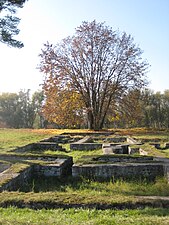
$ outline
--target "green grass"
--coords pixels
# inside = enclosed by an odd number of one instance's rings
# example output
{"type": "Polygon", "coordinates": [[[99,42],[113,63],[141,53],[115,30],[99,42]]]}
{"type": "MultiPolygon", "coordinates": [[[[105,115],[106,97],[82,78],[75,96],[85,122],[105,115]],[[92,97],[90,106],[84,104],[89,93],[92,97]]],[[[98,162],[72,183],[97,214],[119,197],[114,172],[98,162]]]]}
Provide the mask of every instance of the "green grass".
{"type": "Polygon", "coordinates": [[[43,132],[38,132],[38,130],[21,129],[15,130],[17,129],[0,129],[0,153],[3,153],[20,146],[24,146],[24,145],[42,140],[42,139],[53,135],[49,134],[51,133],[43,132]]]}
{"type": "Polygon", "coordinates": [[[169,211],[166,209],[161,209],[159,208],[155,209],[151,208],[147,208],[139,210],[121,210],[123,211],[115,210],[107,210],[85,209],[87,210],[81,209],[69,209],[65,210],[61,209],[53,210],[46,210],[44,209],[35,211],[30,209],[24,209],[10,208],[6,209],[0,208],[0,224],[5,225],[13,225],[13,224],[17,225],[21,224],[28,225],[34,225],[38,224],[45,225],[100,225],[122,225],[120,224],[127,225],[131,224],[138,225],[154,225],[169,224],[169,211]]]}
{"type": "MultiPolygon", "coordinates": [[[[7,191],[0,193],[0,205],[3,206],[15,205],[21,207],[22,205],[29,207],[33,205],[48,204],[52,206],[56,206],[60,204],[64,204],[68,206],[71,204],[78,204],[83,207],[86,206],[86,209],[78,208],[72,208],[64,210],[62,208],[58,209],[47,209],[36,210],[25,208],[26,209],[21,209],[14,207],[0,208],[0,225],[9,224],[7,225],[20,224],[29,224],[33,225],[37,224],[46,225],[62,224],[67,225],[88,224],[92,225],[127,224],[141,225],[148,224],[169,224],[169,209],[159,208],[132,209],[118,210],[111,209],[101,210],[95,209],[94,207],[100,204],[107,205],[106,206],[120,204],[122,208],[126,204],[137,206],[138,203],[152,204],[152,200],[141,199],[139,196],[169,196],[169,185],[165,179],[161,178],[158,179],[154,182],[149,183],[145,181],[135,182],[126,182],[122,180],[114,181],[113,179],[109,182],[99,182],[82,179],[83,180],[73,180],[69,178],[65,179],[42,178],[38,178],[33,180],[19,190],[14,192],[7,192],[7,191]],[[92,205],[93,209],[89,209],[87,205],[92,205]]],[[[6,153],[19,146],[21,146],[41,140],[44,138],[56,135],[65,131],[57,130],[24,130],[0,129],[0,153],[6,153]]],[[[167,131],[158,133],[152,130],[147,130],[144,136],[144,129],[137,129],[136,133],[134,129],[130,130],[118,130],[119,134],[126,135],[130,133],[135,137],[152,139],[155,138],[162,138],[164,141],[169,140],[169,132],[167,131]]],[[[66,148],[66,152],[46,151],[39,153],[44,154],[59,155],[57,154],[72,156],[75,163],[84,155],[88,155],[92,156],[97,155],[102,155],[102,150],[84,151],[70,151],[69,145],[62,145],[66,148]]],[[[157,150],[153,147],[146,143],[142,146],[150,155],[159,156],[169,156],[168,150],[162,151],[157,150]]],[[[22,169],[26,165],[20,165],[15,162],[15,171],[22,169]]],[[[156,208],[162,204],[162,200],[154,200],[156,208]]],[[[30,154],[28,152],[21,154],[30,154]]],[[[34,153],[38,154],[38,152],[33,152],[32,156],[34,153]]]]}
{"type": "Polygon", "coordinates": [[[106,182],[99,182],[86,180],[82,179],[82,180],[50,178],[40,178],[36,177],[36,179],[34,179],[26,185],[21,187],[18,191],[14,192],[6,192],[0,193],[0,205],[10,202],[15,205],[19,202],[26,204],[32,202],[40,202],[52,205],[59,204],[82,204],[80,205],[89,204],[96,204],[107,205],[116,204],[135,203],[142,200],[138,199],[138,196],[169,196],[169,185],[164,178],[158,179],[154,182],[149,183],[147,182],[127,182],[120,180],[113,182],[114,181],[106,182]]]}
{"type": "MultiPolygon", "coordinates": [[[[133,196],[169,196],[169,184],[165,178],[157,178],[155,182],[138,181],[136,182],[133,181],[129,182],[123,180],[119,180],[115,181],[111,180],[110,182],[104,182],[92,181],[85,179],[78,179],[66,178],[62,179],[50,177],[47,178],[43,177],[36,177],[29,183],[25,187],[26,192],[32,191],[36,193],[47,192],[56,192],[65,193],[68,195],[74,194],[76,193],[82,196],[84,195],[94,199],[96,196],[95,202],[98,196],[103,197],[103,203],[105,203],[105,196],[107,196],[106,201],[109,201],[109,198],[113,198],[114,195],[133,196]]],[[[24,189],[21,189],[22,192],[24,189]]]]}

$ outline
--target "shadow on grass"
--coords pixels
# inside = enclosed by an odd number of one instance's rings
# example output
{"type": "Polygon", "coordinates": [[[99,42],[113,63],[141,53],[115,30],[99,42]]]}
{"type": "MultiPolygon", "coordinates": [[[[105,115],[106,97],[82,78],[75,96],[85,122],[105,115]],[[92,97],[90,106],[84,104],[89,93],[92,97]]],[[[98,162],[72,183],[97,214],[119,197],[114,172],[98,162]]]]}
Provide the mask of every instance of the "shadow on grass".
{"type": "Polygon", "coordinates": [[[36,193],[41,192],[55,191],[60,192],[65,192],[68,190],[66,189],[78,190],[83,189],[85,185],[85,188],[90,188],[90,184],[86,182],[85,183],[83,179],[73,179],[71,176],[66,178],[50,177],[41,176],[37,176],[35,177],[34,177],[22,187],[21,187],[19,191],[26,192],[31,192],[31,191],[36,193]]]}
{"type": "Polygon", "coordinates": [[[164,179],[158,179],[157,181],[153,182],[139,181],[141,182],[129,182],[122,180],[102,182],[94,181],[82,178],[76,179],[71,176],[65,178],[47,177],[43,177],[45,176],[37,177],[37,176],[32,178],[29,182],[22,187],[21,186],[20,191],[25,192],[36,192],[34,193],[43,192],[50,192],[48,191],[57,192],[76,192],[74,191],[83,192],[104,194],[112,196],[114,195],[135,196],[146,196],[148,195],[169,196],[169,186],[164,179]]]}
{"type": "Polygon", "coordinates": [[[160,217],[165,216],[169,216],[169,210],[166,208],[148,208],[150,207],[146,208],[142,210],[139,211],[139,214],[146,216],[156,216],[160,217]]]}

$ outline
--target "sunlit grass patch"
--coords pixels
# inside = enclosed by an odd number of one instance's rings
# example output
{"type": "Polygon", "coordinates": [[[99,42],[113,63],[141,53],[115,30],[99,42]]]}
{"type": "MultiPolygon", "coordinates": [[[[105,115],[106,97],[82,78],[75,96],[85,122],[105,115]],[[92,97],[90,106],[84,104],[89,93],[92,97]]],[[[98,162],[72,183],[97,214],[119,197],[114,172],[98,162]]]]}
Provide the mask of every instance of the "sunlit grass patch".
{"type": "Polygon", "coordinates": [[[50,134],[42,133],[37,133],[33,130],[27,129],[0,129],[0,152],[3,152],[8,151],[17,147],[25,145],[29,143],[31,143],[39,141],[46,137],[52,136],[50,134]]]}
{"type": "Polygon", "coordinates": [[[169,222],[169,215],[168,210],[164,209],[156,208],[147,208],[139,210],[108,210],[84,209],[68,209],[64,210],[62,209],[48,210],[44,209],[40,210],[22,209],[18,209],[13,207],[6,209],[0,208],[0,213],[1,215],[0,220],[0,224],[6,225],[6,224],[10,225],[17,224],[26,224],[24,225],[32,224],[36,224],[55,225],[53,224],[62,225],[83,225],[81,224],[90,225],[113,225],[111,224],[121,225],[122,224],[127,225],[131,224],[136,225],[148,225],[146,224],[152,225],[157,224],[155,225],[168,224],[169,222]]]}

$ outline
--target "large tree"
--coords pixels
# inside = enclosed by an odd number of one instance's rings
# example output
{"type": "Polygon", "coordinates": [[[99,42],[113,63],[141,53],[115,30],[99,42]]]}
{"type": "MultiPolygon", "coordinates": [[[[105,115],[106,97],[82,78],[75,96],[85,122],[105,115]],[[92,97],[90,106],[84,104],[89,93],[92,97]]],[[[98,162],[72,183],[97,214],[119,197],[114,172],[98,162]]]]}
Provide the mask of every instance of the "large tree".
{"type": "Polygon", "coordinates": [[[0,38],[0,42],[4,43],[10,46],[19,48],[23,47],[23,43],[17,40],[15,40],[13,36],[17,35],[19,33],[19,29],[17,27],[20,20],[20,19],[14,16],[13,16],[16,12],[17,8],[19,8],[23,7],[23,6],[26,1],[27,0],[0,0],[0,38]]]}
{"type": "Polygon", "coordinates": [[[103,127],[110,105],[114,103],[116,98],[119,98],[133,88],[142,88],[146,83],[146,74],[148,63],[141,58],[142,51],[134,42],[132,37],[124,32],[114,31],[103,23],[98,23],[95,21],[90,22],[83,22],[82,25],[77,28],[75,34],[71,37],[66,38],[56,45],[45,44],[41,54],[40,70],[45,73],[44,87],[46,90],[46,97],[50,92],[50,88],[57,87],[55,90],[65,88],[68,86],[81,95],[80,96],[85,108],[88,122],[88,127],[91,129],[100,129],[103,127]]]}

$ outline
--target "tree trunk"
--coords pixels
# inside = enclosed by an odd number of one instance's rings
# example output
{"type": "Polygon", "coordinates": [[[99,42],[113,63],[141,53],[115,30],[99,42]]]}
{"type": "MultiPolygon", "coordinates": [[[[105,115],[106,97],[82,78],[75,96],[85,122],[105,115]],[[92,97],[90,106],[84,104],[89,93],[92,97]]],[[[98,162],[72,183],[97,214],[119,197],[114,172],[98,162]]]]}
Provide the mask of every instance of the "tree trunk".
{"type": "Polygon", "coordinates": [[[96,130],[100,130],[104,127],[103,126],[104,121],[100,120],[99,121],[95,118],[93,117],[98,116],[96,115],[94,116],[91,110],[90,113],[89,111],[87,115],[88,129],[94,130],[98,131],[96,130]],[[98,121],[98,123],[96,122],[94,121],[98,121]]]}
{"type": "Polygon", "coordinates": [[[93,115],[91,111],[90,110],[87,114],[87,118],[88,128],[89,129],[93,130],[94,128],[94,122],[93,115]]]}

